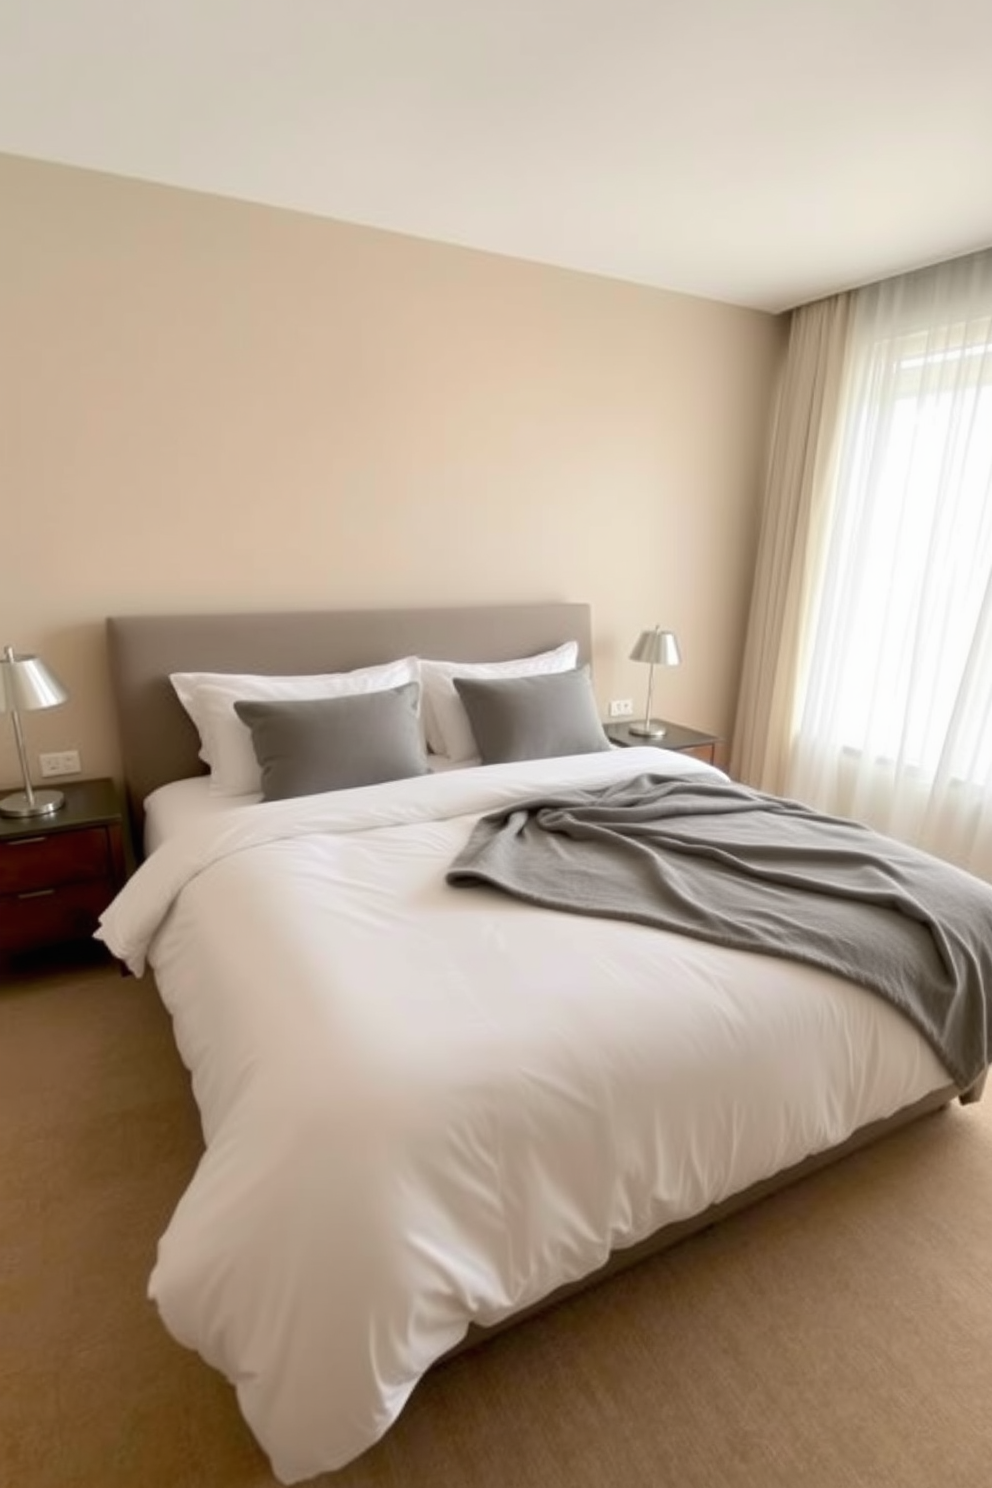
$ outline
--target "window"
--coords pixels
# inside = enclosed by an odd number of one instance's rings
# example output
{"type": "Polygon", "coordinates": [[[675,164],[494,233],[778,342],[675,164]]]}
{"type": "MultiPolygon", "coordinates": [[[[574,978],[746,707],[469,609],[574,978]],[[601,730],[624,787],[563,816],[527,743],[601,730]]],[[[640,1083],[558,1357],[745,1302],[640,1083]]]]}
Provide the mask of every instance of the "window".
{"type": "MultiPolygon", "coordinates": [[[[925,336],[916,334],[872,344],[857,382],[869,395],[849,420],[848,448],[842,449],[831,538],[824,562],[841,581],[826,586],[811,668],[836,672],[836,732],[840,745],[935,774],[945,748],[992,573],[992,362],[988,352],[992,321],[974,325],[948,327],[948,346],[928,351],[925,336]]],[[[956,774],[988,773],[992,765],[992,732],[981,738],[974,712],[955,742],[956,774]]]]}
{"type": "Polygon", "coordinates": [[[841,391],[840,414],[826,464],[813,538],[814,575],[804,613],[787,789],[821,807],[861,817],[879,827],[931,847],[961,862],[971,862],[978,815],[992,821],[992,255],[984,254],[858,293],[841,391]]]}

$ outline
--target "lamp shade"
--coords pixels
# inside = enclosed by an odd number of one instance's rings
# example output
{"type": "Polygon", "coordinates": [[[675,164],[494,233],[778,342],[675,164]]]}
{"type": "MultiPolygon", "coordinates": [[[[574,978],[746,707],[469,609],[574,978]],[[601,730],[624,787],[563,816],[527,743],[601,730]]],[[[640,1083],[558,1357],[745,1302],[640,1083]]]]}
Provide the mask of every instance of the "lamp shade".
{"type": "Polygon", "coordinates": [[[61,684],[38,657],[31,655],[17,655],[8,645],[0,658],[0,712],[31,711],[57,706],[67,700],[67,693],[61,684]]]}
{"type": "Polygon", "coordinates": [[[630,654],[631,660],[658,665],[676,666],[680,664],[681,658],[677,639],[674,633],[657,627],[653,629],[642,631],[630,654]]]}

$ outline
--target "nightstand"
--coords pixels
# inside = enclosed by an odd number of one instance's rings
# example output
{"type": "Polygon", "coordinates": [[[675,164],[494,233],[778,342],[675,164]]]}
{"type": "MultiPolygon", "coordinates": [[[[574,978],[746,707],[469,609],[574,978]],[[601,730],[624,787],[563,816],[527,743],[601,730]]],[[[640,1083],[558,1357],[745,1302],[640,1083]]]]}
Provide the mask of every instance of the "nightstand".
{"type": "Polygon", "coordinates": [[[665,722],[666,734],[656,737],[644,737],[631,732],[629,725],[610,723],[604,725],[607,736],[612,743],[626,747],[653,746],[687,754],[711,764],[715,764],[716,747],[719,742],[719,736],[671,723],[665,722]]]}
{"type": "Polygon", "coordinates": [[[0,818],[0,957],[37,951],[91,938],[99,918],[124,882],[127,874],[123,814],[116,787],[109,778],[61,784],[66,804],[51,816],[28,818],[0,818]]]}

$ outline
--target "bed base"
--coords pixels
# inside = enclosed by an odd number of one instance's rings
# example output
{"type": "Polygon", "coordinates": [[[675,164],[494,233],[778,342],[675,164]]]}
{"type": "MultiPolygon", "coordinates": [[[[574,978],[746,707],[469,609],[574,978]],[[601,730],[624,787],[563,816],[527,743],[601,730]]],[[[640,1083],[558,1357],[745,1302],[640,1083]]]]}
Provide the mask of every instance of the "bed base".
{"type": "Polygon", "coordinates": [[[988,1071],[987,1069],[968,1089],[960,1093],[959,1098],[962,1105],[972,1104],[981,1100],[985,1087],[988,1071]]]}

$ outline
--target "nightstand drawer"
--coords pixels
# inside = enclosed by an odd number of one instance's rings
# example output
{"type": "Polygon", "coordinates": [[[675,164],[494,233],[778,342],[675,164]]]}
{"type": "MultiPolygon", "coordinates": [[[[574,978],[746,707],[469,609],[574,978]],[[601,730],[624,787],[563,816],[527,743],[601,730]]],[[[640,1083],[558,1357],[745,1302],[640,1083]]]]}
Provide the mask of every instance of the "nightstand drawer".
{"type": "Polygon", "coordinates": [[[46,945],[88,938],[96,928],[99,915],[106,909],[113,896],[113,887],[107,879],[91,879],[80,882],[0,897],[0,952],[14,952],[37,949],[46,945]]]}
{"type": "Polygon", "coordinates": [[[107,831],[103,827],[34,835],[0,843],[0,894],[19,893],[89,879],[107,879],[111,872],[108,851],[107,831]]]}

